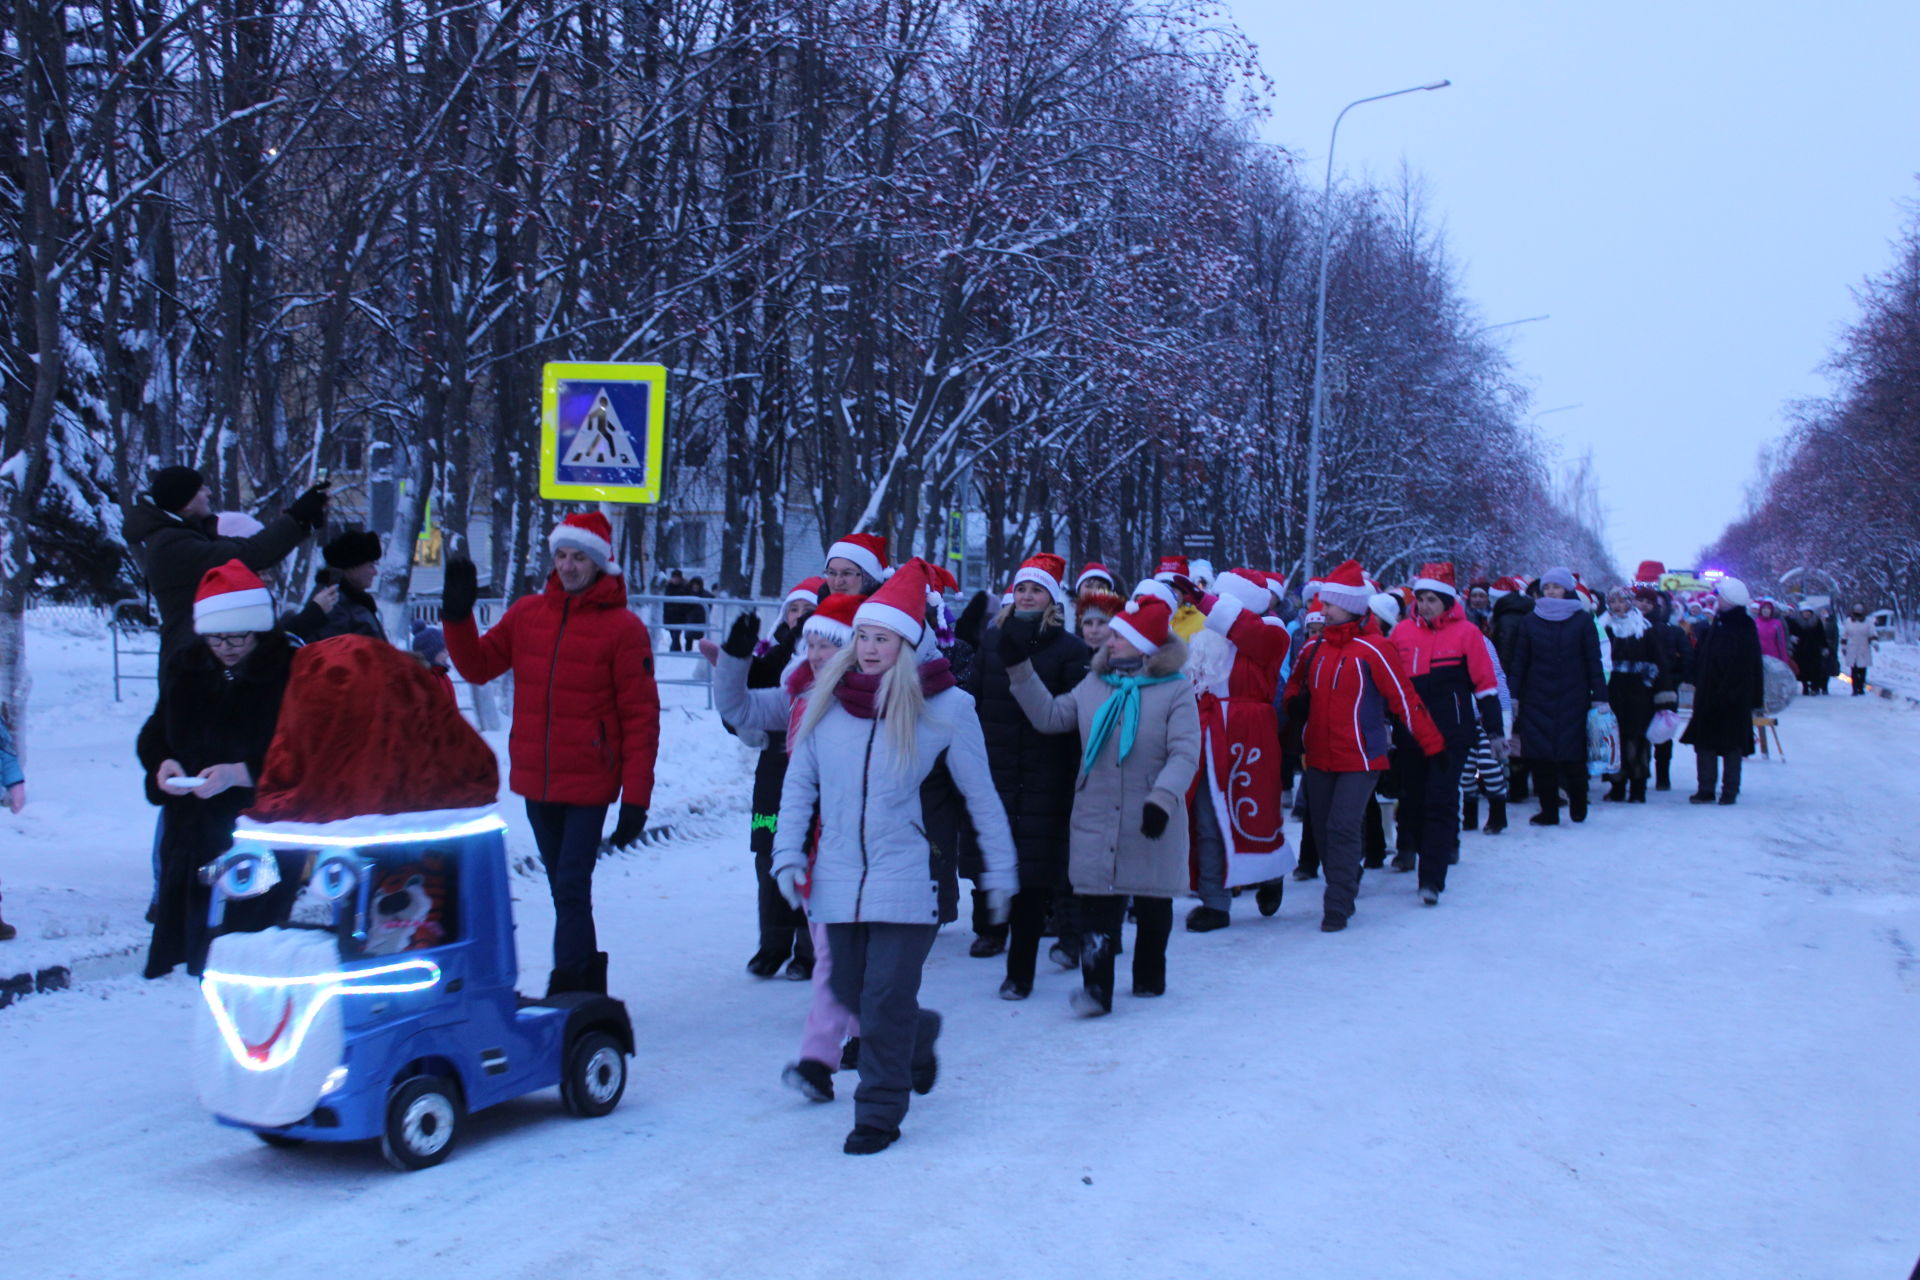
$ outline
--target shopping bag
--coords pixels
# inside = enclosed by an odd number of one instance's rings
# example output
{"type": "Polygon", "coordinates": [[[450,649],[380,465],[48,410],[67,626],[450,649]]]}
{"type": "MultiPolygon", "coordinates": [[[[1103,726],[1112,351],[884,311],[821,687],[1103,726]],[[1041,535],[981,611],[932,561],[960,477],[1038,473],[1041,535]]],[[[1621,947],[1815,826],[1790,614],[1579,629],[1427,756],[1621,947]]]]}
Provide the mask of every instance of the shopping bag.
{"type": "Polygon", "coordinates": [[[1648,741],[1653,745],[1659,745],[1671,742],[1678,736],[1680,722],[1677,713],[1671,710],[1663,709],[1655,712],[1647,732],[1648,741]]]}
{"type": "Polygon", "coordinates": [[[1599,777],[1620,771],[1622,763],[1619,729],[1617,719],[1609,709],[1595,708],[1589,711],[1587,726],[1588,730],[1588,770],[1590,777],[1599,777]]]}

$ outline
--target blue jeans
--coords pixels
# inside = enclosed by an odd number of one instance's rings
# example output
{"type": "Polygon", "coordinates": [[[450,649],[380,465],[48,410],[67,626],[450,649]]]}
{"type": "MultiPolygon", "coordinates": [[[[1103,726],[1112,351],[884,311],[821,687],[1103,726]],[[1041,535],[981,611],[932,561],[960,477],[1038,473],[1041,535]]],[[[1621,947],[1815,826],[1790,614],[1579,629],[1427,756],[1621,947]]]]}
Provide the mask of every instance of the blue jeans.
{"type": "Polygon", "coordinates": [[[572,805],[526,800],[527,814],[548,879],[555,912],[554,970],[566,973],[583,974],[594,959],[598,948],[592,909],[591,883],[607,809],[606,805],[572,805]]]}

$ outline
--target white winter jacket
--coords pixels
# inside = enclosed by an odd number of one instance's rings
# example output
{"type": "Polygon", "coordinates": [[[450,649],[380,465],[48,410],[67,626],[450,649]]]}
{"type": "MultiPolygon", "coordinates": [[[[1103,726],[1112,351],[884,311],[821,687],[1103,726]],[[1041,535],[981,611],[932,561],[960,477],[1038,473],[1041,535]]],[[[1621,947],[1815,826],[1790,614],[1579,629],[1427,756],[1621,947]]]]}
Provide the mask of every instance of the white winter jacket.
{"type": "Polygon", "coordinates": [[[1841,644],[1843,665],[1850,667],[1867,668],[1874,664],[1872,647],[1874,628],[1870,621],[1849,619],[1842,628],[1841,644]]]}
{"type": "Polygon", "coordinates": [[[783,788],[773,854],[773,872],[807,866],[807,837],[817,800],[821,826],[808,906],[809,919],[819,923],[887,922],[938,925],[938,888],[932,869],[933,851],[925,829],[920,787],[943,753],[952,778],[966,803],[987,868],[977,884],[982,890],[1017,890],[1018,876],[1009,825],[992,780],[972,697],[952,687],[929,698],[915,737],[915,759],[905,771],[895,766],[884,720],[857,718],[836,702],[792,750],[783,788]]]}

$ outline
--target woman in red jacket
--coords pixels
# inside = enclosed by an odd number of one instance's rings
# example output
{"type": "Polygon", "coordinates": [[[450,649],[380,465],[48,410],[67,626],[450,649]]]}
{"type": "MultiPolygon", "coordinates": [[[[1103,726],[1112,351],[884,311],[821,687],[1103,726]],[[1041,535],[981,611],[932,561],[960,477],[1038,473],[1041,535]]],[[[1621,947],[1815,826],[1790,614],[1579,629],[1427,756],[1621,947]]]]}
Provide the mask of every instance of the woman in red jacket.
{"type": "Polygon", "coordinates": [[[1309,584],[1308,592],[1320,597],[1328,623],[1321,636],[1305,645],[1294,665],[1284,696],[1289,721],[1302,724],[1307,810],[1325,875],[1322,932],[1342,931],[1353,911],[1360,875],[1362,822],[1378,776],[1387,769],[1390,743],[1389,716],[1399,722],[1429,756],[1442,754],[1447,747],[1401,664],[1398,653],[1368,618],[1368,600],[1373,594],[1358,563],[1350,560],[1338,567],[1326,581],[1309,584]]]}
{"type": "Polygon", "coordinates": [[[493,628],[481,637],[472,618],[478,574],[471,560],[448,561],[442,608],[445,641],[454,665],[470,684],[484,684],[511,669],[514,675],[514,714],[509,738],[510,790],[524,798],[555,906],[554,966],[548,991],[605,990],[606,954],[598,949],[591,902],[591,882],[607,808],[617,799],[622,805],[610,842],[618,849],[633,845],[645,828],[659,738],[659,703],[648,628],[627,606],[626,588],[618,566],[612,563],[611,526],[598,512],[568,516],[548,538],[555,562],[543,592],[516,600],[493,628]]]}

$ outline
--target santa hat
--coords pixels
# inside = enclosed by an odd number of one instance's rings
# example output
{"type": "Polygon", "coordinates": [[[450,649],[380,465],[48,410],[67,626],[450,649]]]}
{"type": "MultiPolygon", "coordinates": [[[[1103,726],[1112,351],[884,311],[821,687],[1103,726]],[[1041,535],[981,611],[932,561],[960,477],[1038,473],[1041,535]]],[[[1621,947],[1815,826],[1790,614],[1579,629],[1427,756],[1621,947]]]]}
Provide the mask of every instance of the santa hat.
{"type": "Polygon", "coordinates": [[[1094,588],[1081,591],[1075,603],[1076,613],[1079,619],[1084,620],[1091,616],[1097,616],[1110,620],[1120,614],[1126,608],[1126,602],[1115,593],[1094,588]]]}
{"type": "Polygon", "coordinates": [[[923,559],[915,557],[890,575],[888,580],[859,606],[853,621],[855,626],[870,624],[884,627],[901,635],[910,646],[917,647],[926,633],[926,597],[931,579],[930,568],[923,559]]]}
{"type": "Polygon", "coordinates": [[[1638,566],[1634,579],[1636,583],[1647,584],[1657,584],[1666,572],[1666,568],[1662,562],[1655,560],[1643,560],[1638,566]]]}
{"type": "Polygon", "coordinates": [[[1074,590],[1079,593],[1090,578],[1103,578],[1111,586],[1116,586],[1118,582],[1117,575],[1104,564],[1097,562],[1088,562],[1074,581],[1074,590]]]}
{"type": "Polygon", "coordinates": [[[1276,605],[1285,600],[1288,577],[1277,572],[1265,571],[1262,575],[1266,583],[1267,588],[1276,605]]]}
{"type": "Polygon", "coordinates": [[[1152,576],[1155,581],[1164,583],[1169,582],[1175,577],[1190,577],[1188,560],[1185,556],[1169,555],[1161,557],[1157,564],[1152,576]]]}
{"type": "Polygon", "coordinates": [[[1309,602],[1303,618],[1303,625],[1310,625],[1316,623],[1325,624],[1327,620],[1320,598],[1316,597],[1309,602]]]}
{"type": "Polygon", "coordinates": [[[1429,562],[1422,565],[1412,584],[1414,592],[1429,591],[1445,595],[1451,599],[1458,599],[1454,565],[1450,562],[1429,562]]]}
{"type": "Polygon", "coordinates": [[[1524,593],[1526,589],[1526,583],[1516,576],[1508,575],[1496,579],[1489,588],[1489,595],[1491,599],[1498,600],[1510,594],[1524,593]]]}
{"type": "Polygon", "coordinates": [[[1392,625],[1398,622],[1401,616],[1401,608],[1399,600],[1390,593],[1383,592],[1372,595],[1367,602],[1367,608],[1384,623],[1392,625]]]}
{"type": "Polygon", "coordinates": [[[1370,600],[1374,593],[1359,562],[1350,559],[1337,566],[1327,578],[1315,583],[1315,593],[1324,603],[1336,605],[1350,613],[1361,614],[1368,610],[1370,600]]]}
{"type": "Polygon", "coordinates": [[[1164,601],[1151,598],[1134,600],[1111,619],[1111,628],[1144,654],[1153,653],[1165,645],[1170,637],[1172,610],[1164,601]]]}
{"type": "Polygon", "coordinates": [[[553,530],[548,539],[550,550],[557,551],[563,547],[570,547],[584,552],[597,568],[604,572],[617,575],[621,572],[620,567],[612,562],[612,530],[607,518],[597,511],[569,515],[553,530]]]}
{"type": "Polygon", "coordinates": [[[843,648],[852,638],[854,618],[865,598],[853,593],[837,593],[820,600],[818,606],[801,627],[803,636],[826,639],[843,648]]]}
{"type": "Polygon", "coordinates": [[[817,606],[821,598],[820,593],[825,584],[825,578],[818,576],[805,577],[790,589],[783,601],[783,606],[798,601],[805,603],[811,607],[817,606]]]}
{"type": "Polygon", "coordinates": [[[1177,609],[1179,604],[1177,596],[1166,583],[1156,577],[1140,581],[1133,590],[1134,600],[1155,599],[1166,604],[1170,610],[1177,609]]]}
{"type": "Polygon", "coordinates": [[[1066,567],[1064,559],[1058,555],[1042,552],[1028,558],[1018,569],[1012,580],[1014,586],[1024,582],[1041,586],[1059,605],[1066,605],[1066,594],[1062,584],[1066,567]]]}
{"type": "Polygon", "coordinates": [[[206,635],[271,631],[275,624],[272,599],[261,579],[237,558],[206,572],[201,579],[194,599],[194,629],[197,634],[206,635]]]}
{"type": "Polygon", "coordinates": [[[942,565],[929,563],[928,568],[931,575],[933,592],[941,594],[959,591],[959,582],[953,573],[942,565]]]}
{"type": "Polygon", "coordinates": [[[1255,570],[1238,568],[1221,575],[1212,584],[1217,595],[1231,599],[1256,615],[1263,613],[1271,606],[1272,596],[1263,577],[1255,570]]]}
{"type": "Polygon", "coordinates": [[[1190,576],[1197,585],[1208,586],[1212,584],[1216,576],[1214,566],[1207,559],[1195,559],[1190,562],[1190,576]]]}
{"type": "Polygon", "coordinates": [[[828,547],[826,558],[828,562],[836,558],[848,560],[875,582],[884,582],[892,573],[885,538],[877,534],[852,533],[828,547]]]}

